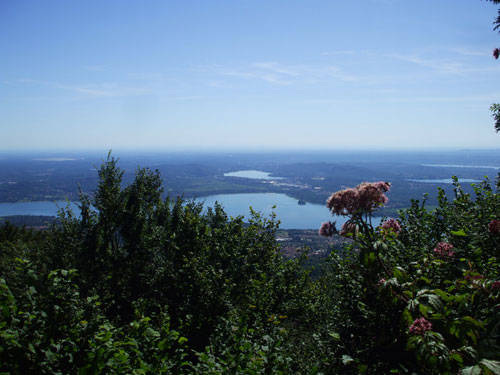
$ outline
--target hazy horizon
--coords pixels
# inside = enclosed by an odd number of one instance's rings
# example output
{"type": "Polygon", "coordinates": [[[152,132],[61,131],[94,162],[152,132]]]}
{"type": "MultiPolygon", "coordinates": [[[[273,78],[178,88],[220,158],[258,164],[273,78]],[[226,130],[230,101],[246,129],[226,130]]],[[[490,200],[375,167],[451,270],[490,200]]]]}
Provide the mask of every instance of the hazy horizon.
{"type": "Polygon", "coordinates": [[[442,147],[436,146],[434,147],[363,147],[341,148],[311,148],[290,147],[286,148],[272,147],[246,147],[233,148],[229,147],[225,148],[221,147],[187,147],[181,148],[169,147],[159,148],[155,147],[133,148],[113,147],[115,148],[80,148],[76,147],[66,148],[34,148],[0,149],[0,154],[57,154],[78,153],[105,154],[110,152],[114,154],[125,153],[135,153],[139,154],[156,153],[162,154],[177,153],[193,154],[204,153],[224,153],[249,154],[272,153],[290,153],[290,152],[318,154],[325,153],[349,153],[364,152],[369,153],[376,152],[398,153],[427,152],[431,153],[448,152],[500,152],[500,147],[442,147]]]}

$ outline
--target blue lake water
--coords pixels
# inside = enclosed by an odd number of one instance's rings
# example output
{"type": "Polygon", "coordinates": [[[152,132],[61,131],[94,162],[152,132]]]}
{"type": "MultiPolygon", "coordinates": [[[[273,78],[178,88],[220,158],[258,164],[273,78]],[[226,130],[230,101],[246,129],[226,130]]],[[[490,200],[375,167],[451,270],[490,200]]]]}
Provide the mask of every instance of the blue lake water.
{"type": "Polygon", "coordinates": [[[282,177],[272,177],[271,178],[270,173],[262,171],[254,170],[240,170],[242,171],[238,171],[226,173],[225,172],[224,176],[229,177],[236,177],[253,179],[274,180],[278,179],[282,179],[282,177]]]}
{"type": "MultiPolygon", "coordinates": [[[[243,215],[247,218],[250,214],[249,205],[256,211],[260,212],[265,216],[269,216],[272,212],[276,213],[278,219],[281,221],[280,228],[287,229],[318,229],[323,221],[336,221],[338,229],[347,219],[343,217],[333,217],[329,212],[325,205],[307,203],[306,205],[299,205],[297,199],[288,196],[284,194],[272,193],[247,193],[245,194],[224,194],[211,196],[197,199],[199,201],[204,202],[206,206],[213,206],[217,200],[225,209],[226,213],[232,216],[243,215]]],[[[380,218],[374,218],[373,223],[377,225],[380,221],[380,218]]]]}
{"type": "Polygon", "coordinates": [[[422,166],[433,167],[457,168],[466,168],[487,169],[500,169],[500,167],[496,166],[480,165],[474,165],[454,164],[422,164],[422,166]]]}
{"type": "MultiPolygon", "coordinates": [[[[346,220],[344,217],[332,217],[327,209],[324,205],[314,204],[299,205],[298,200],[290,197],[284,194],[270,193],[251,193],[247,194],[224,194],[198,198],[197,201],[204,202],[205,206],[210,208],[217,201],[223,206],[227,214],[231,216],[235,216],[242,215],[248,218],[250,215],[250,206],[256,211],[260,212],[267,217],[274,211],[277,215],[277,219],[281,221],[280,228],[287,229],[315,229],[319,228],[322,222],[330,220],[336,221],[338,229],[346,220]]],[[[0,217],[15,215],[39,215],[56,216],[60,208],[66,207],[68,203],[64,201],[57,202],[30,202],[0,203],[0,217]]],[[[76,214],[78,211],[78,207],[76,203],[71,203],[70,206],[76,214]]],[[[374,218],[374,224],[379,222],[381,218],[374,218]]]]}
{"type": "MultiPolygon", "coordinates": [[[[408,181],[416,182],[429,183],[437,183],[452,184],[453,180],[450,178],[446,178],[444,179],[408,179],[408,181]]],[[[458,179],[459,183],[474,183],[481,182],[481,180],[462,178],[464,179],[458,179]]]]}
{"type": "Polygon", "coordinates": [[[57,216],[59,209],[64,208],[69,204],[73,212],[78,212],[78,207],[76,203],[72,202],[68,203],[67,201],[35,201],[33,202],[24,202],[4,203],[0,203],[0,217],[6,216],[19,215],[48,216],[57,216]]]}

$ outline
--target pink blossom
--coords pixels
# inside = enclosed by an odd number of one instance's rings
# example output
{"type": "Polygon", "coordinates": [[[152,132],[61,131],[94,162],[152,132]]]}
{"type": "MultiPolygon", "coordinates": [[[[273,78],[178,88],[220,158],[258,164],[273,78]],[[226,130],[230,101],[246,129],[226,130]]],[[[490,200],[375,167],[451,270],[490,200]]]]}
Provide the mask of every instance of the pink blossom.
{"type": "Polygon", "coordinates": [[[342,236],[346,236],[350,234],[353,235],[357,233],[358,231],[358,226],[354,223],[350,221],[348,221],[344,223],[339,234],[342,236]]]}
{"type": "Polygon", "coordinates": [[[500,55],[500,50],[499,48],[495,48],[493,51],[493,57],[496,59],[498,59],[500,55]]]}
{"type": "Polygon", "coordinates": [[[384,285],[386,283],[386,279],[385,278],[381,278],[378,283],[379,286],[384,285]]]}
{"type": "Polygon", "coordinates": [[[456,254],[451,250],[454,248],[453,245],[446,242],[439,242],[434,249],[434,253],[438,256],[443,257],[452,257],[456,254]]]}
{"type": "Polygon", "coordinates": [[[494,281],[491,285],[491,289],[495,290],[496,289],[500,289],[500,281],[494,281]]]}
{"type": "Polygon", "coordinates": [[[464,278],[466,280],[473,283],[472,284],[473,286],[478,287],[478,286],[482,288],[484,287],[484,283],[480,282],[486,278],[482,275],[478,274],[476,275],[466,274],[464,278]]]}
{"type": "Polygon", "coordinates": [[[392,231],[397,234],[401,231],[401,227],[399,222],[395,219],[391,218],[382,223],[381,228],[384,230],[389,231],[393,230],[392,231]]]}
{"type": "Polygon", "coordinates": [[[335,223],[329,222],[323,222],[319,230],[319,235],[327,237],[330,237],[337,232],[335,225],[335,223]]]}
{"type": "Polygon", "coordinates": [[[388,198],[384,193],[390,189],[390,183],[380,181],[372,183],[366,182],[362,183],[355,188],[350,188],[339,191],[332,194],[327,201],[327,207],[335,214],[344,216],[368,212],[370,212],[388,202],[388,198]]]}
{"type": "Polygon", "coordinates": [[[423,317],[416,319],[410,327],[409,330],[411,334],[419,335],[423,335],[426,331],[428,331],[432,329],[432,323],[427,320],[423,317]]]}
{"type": "Polygon", "coordinates": [[[345,215],[353,213],[358,210],[358,206],[359,194],[356,189],[349,188],[349,189],[342,190],[332,194],[327,201],[327,206],[334,214],[341,215],[345,215]]]}
{"type": "Polygon", "coordinates": [[[493,234],[497,234],[500,233],[500,220],[493,220],[489,223],[488,228],[489,232],[493,234]]]}
{"type": "Polygon", "coordinates": [[[370,212],[374,209],[387,203],[388,199],[384,192],[386,192],[387,184],[382,182],[373,183],[369,183],[365,182],[357,186],[356,188],[359,192],[359,205],[360,209],[364,212],[370,212]]]}
{"type": "Polygon", "coordinates": [[[378,189],[384,192],[388,192],[390,189],[391,184],[388,182],[381,181],[373,183],[377,189],[378,189]]]}

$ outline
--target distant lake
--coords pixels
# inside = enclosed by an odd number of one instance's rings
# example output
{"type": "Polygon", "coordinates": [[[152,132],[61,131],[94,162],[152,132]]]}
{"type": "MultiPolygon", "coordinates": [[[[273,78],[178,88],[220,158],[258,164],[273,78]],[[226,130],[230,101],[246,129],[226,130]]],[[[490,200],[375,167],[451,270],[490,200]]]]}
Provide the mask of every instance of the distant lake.
{"type": "Polygon", "coordinates": [[[57,162],[71,161],[74,161],[78,159],[62,157],[53,157],[51,158],[36,158],[32,160],[39,161],[57,162]]]}
{"type": "MultiPolygon", "coordinates": [[[[227,214],[231,216],[243,215],[247,218],[250,214],[249,205],[256,211],[260,212],[266,217],[274,211],[277,215],[277,219],[281,221],[280,228],[287,229],[314,229],[319,228],[322,222],[331,220],[337,222],[337,229],[347,220],[343,217],[332,217],[325,205],[307,203],[306,205],[299,205],[297,199],[288,196],[284,194],[272,193],[247,193],[243,194],[224,194],[198,198],[197,201],[204,202],[205,206],[212,207],[217,200],[224,208],[227,214]],[[276,209],[272,209],[273,205],[275,205],[276,209]]],[[[380,218],[374,218],[374,224],[380,222],[380,218]]]]}
{"type": "Polygon", "coordinates": [[[500,169],[500,167],[494,166],[474,165],[453,164],[422,164],[422,166],[431,167],[436,167],[455,168],[468,168],[487,169],[500,169]]]}
{"type": "Polygon", "coordinates": [[[271,178],[270,173],[262,171],[256,170],[240,170],[242,171],[238,171],[226,173],[225,172],[224,176],[229,177],[236,177],[253,179],[274,180],[278,179],[282,179],[282,177],[272,177],[271,178]]]}
{"type": "MultiPolygon", "coordinates": [[[[19,215],[48,216],[57,216],[58,212],[60,208],[64,208],[68,205],[68,201],[36,201],[32,202],[24,202],[4,203],[0,203],[0,217],[6,216],[19,215]]],[[[78,212],[78,206],[75,202],[70,202],[70,206],[73,212],[78,212]]]]}
{"type": "MultiPolygon", "coordinates": [[[[250,213],[249,205],[256,211],[261,212],[264,217],[268,217],[273,210],[277,215],[277,219],[281,220],[280,228],[287,229],[314,229],[319,228],[322,222],[331,220],[336,221],[338,229],[346,220],[344,217],[332,217],[329,213],[325,205],[313,204],[299,205],[298,200],[290,197],[284,194],[272,193],[251,193],[247,194],[226,194],[216,195],[195,199],[199,202],[204,202],[205,207],[213,207],[217,200],[223,206],[226,213],[230,216],[234,216],[243,215],[248,218],[250,213]],[[272,209],[275,204],[276,208],[272,209]]],[[[0,203],[0,217],[15,215],[31,215],[56,216],[59,208],[66,207],[67,201],[50,202],[30,202],[0,203]]],[[[75,213],[79,212],[77,204],[73,202],[69,205],[75,213]]],[[[374,218],[374,224],[379,222],[381,218],[374,218]]]]}
{"type": "MultiPolygon", "coordinates": [[[[452,184],[454,181],[450,178],[446,178],[444,179],[408,179],[408,181],[416,182],[429,183],[437,183],[452,184]]],[[[463,178],[465,179],[458,179],[459,183],[472,183],[481,182],[481,180],[471,179],[463,178]]]]}

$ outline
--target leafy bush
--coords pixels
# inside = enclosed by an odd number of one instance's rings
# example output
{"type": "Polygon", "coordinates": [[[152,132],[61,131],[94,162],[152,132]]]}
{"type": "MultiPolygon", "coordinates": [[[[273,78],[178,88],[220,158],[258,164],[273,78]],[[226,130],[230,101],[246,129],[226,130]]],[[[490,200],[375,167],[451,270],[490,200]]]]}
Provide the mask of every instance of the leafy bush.
{"type": "MultiPolygon", "coordinates": [[[[290,374],[499,374],[500,269],[498,260],[500,245],[500,197],[487,180],[475,187],[474,197],[464,192],[455,178],[455,198],[451,200],[440,190],[438,208],[427,210],[424,200],[416,201],[396,219],[387,219],[378,226],[372,224],[372,214],[386,203],[390,184],[383,182],[367,183],[332,194],[327,206],[332,212],[349,217],[339,234],[351,239],[344,251],[331,254],[321,269],[321,278],[311,278],[306,254],[289,261],[282,257],[275,239],[277,224],[273,215],[268,219],[253,211],[248,223],[242,217],[230,218],[219,205],[205,210],[199,203],[162,197],[162,185],[159,173],[139,168],[133,183],[124,187],[116,159],[109,156],[99,171],[100,182],[94,196],[80,195],[80,214],[63,209],[59,220],[48,231],[38,232],[6,226],[0,227],[0,372],[18,374],[96,374],[101,373],[130,374],[290,374]]],[[[338,235],[334,223],[323,223],[321,235],[338,235]]]]}
{"type": "MultiPolygon", "coordinates": [[[[455,178],[455,199],[450,202],[440,190],[438,208],[428,212],[424,202],[413,201],[411,208],[401,213],[399,221],[390,220],[375,228],[371,225],[370,217],[374,209],[385,201],[375,197],[369,205],[355,203],[363,196],[354,196],[354,203],[346,199],[344,214],[350,217],[351,231],[343,231],[355,239],[350,257],[332,260],[324,280],[325,285],[336,284],[331,297],[341,302],[336,307],[332,325],[337,327],[342,347],[346,352],[343,363],[358,367],[355,371],[364,372],[383,371],[395,373],[415,372],[429,374],[484,373],[498,373],[500,368],[499,323],[500,270],[498,262],[500,239],[496,224],[500,210],[500,199],[487,180],[476,186],[474,199],[463,191],[455,178]]],[[[334,199],[343,202],[338,192],[334,199]]],[[[338,206],[329,205],[338,211],[338,206]]]]}
{"type": "Polygon", "coordinates": [[[7,239],[1,242],[0,263],[5,272],[2,286],[2,321],[0,325],[5,340],[1,346],[4,370],[16,373],[43,372],[76,373],[144,373],[183,372],[191,361],[197,361],[196,351],[202,352],[229,316],[237,316],[245,320],[248,330],[270,317],[290,314],[298,317],[304,307],[294,297],[305,298],[308,294],[308,274],[297,261],[284,262],[275,239],[276,222],[273,217],[265,220],[255,211],[247,224],[242,217],[229,218],[218,204],[205,212],[201,204],[161,198],[162,186],[159,173],[140,168],[133,183],[126,187],[122,187],[122,174],[114,158],[108,157],[99,171],[100,183],[93,197],[81,194],[79,216],[68,210],[61,211],[60,223],[32,241],[12,232],[12,228],[4,227],[7,239]]]}

